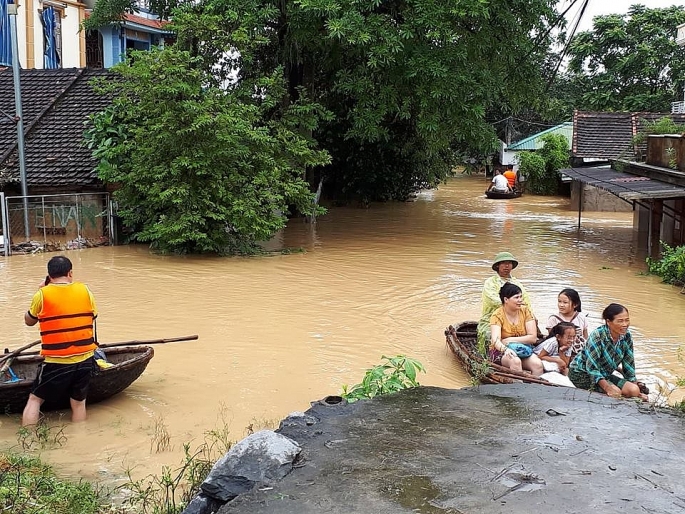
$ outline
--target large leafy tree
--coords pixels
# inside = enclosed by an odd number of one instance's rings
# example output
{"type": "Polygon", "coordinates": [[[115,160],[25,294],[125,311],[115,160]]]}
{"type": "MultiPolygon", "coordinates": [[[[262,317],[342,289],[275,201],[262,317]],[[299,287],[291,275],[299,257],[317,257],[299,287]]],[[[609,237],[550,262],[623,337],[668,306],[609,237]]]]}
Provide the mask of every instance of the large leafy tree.
{"type": "Polygon", "coordinates": [[[126,224],[134,229],[134,237],[163,252],[192,253],[250,253],[255,251],[257,242],[268,239],[285,225],[289,205],[304,213],[316,213],[313,195],[303,177],[306,167],[327,164],[329,155],[315,148],[315,143],[305,133],[316,128],[318,120],[327,114],[303,97],[286,105],[283,100],[286,96],[281,73],[224,88],[212,84],[214,77],[206,74],[201,57],[191,57],[188,52],[167,47],[164,51],[136,52],[131,62],[114,67],[122,80],[104,82],[101,87],[114,98],[112,107],[92,117],[87,139],[100,161],[98,171],[104,181],[118,185],[115,195],[120,205],[119,213],[126,224]]]}
{"type": "MultiPolygon", "coordinates": [[[[371,200],[405,198],[419,188],[435,185],[451,171],[457,152],[486,153],[493,148],[496,133],[486,121],[486,112],[499,103],[505,103],[514,113],[541,96],[540,70],[551,39],[550,25],[556,23],[555,0],[273,0],[203,0],[187,2],[157,0],[156,10],[167,13],[174,5],[173,25],[178,37],[177,46],[201,58],[208,76],[213,76],[216,84],[232,81],[254,80],[281,70],[288,89],[287,102],[297,102],[303,90],[335,116],[310,134],[333,156],[330,166],[307,169],[307,178],[313,187],[324,181],[324,193],[333,198],[371,200]]],[[[128,0],[99,0],[92,16],[98,19],[114,19],[111,4],[128,0]]],[[[135,9],[133,1],[124,10],[135,9]]]]}
{"type": "Polygon", "coordinates": [[[574,39],[569,49],[568,81],[571,87],[580,92],[574,102],[576,108],[589,110],[669,112],[671,102],[680,99],[685,78],[685,48],[676,45],[676,27],[685,21],[685,11],[682,7],[656,8],[652,9],[641,5],[634,5],[623,15],[617,14],[594,17],[592,30],[580,33],[574,39]]]}

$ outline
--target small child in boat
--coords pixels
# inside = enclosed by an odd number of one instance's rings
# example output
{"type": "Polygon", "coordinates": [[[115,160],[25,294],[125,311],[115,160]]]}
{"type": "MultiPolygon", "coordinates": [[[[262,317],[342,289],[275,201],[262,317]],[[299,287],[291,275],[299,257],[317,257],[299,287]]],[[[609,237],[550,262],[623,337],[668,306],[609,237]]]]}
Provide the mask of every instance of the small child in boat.
{"type": "Polygon", "coordinates": [[[571,355],[571,348],[576,336],[576,326],[572,323],[564,321],[559,323],[552,328],[550,332],[550,337],[535,347],[533,351],[538,355],[542,362],[546,372],[556,371],[565,375],[568,373],[568,367],[571,355]]]}
{"type": "Polygon", "coordinates": [[[584,346],[588,336],[587,320],[586,316],[581,313],[581,302],[579,294],[576,290],[569,288],[565,288],[558,294],[558,313],[551,315],[548,319],[546,327],[550,335],[553,327],[562,322],[571,322],[576,328],[576,336],[571,347],[571,358],[581,351],[584,346]]]}

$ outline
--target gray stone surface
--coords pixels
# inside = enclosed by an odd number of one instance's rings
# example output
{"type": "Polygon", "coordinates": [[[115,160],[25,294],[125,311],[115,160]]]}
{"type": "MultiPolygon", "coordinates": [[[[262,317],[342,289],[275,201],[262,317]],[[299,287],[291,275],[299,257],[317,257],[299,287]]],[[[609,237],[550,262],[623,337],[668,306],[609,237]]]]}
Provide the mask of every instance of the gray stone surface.
{"type": "Polygon", "coordinates": [[[224,502],[250,490],[257,483],[269,483],[282,478],[291,471],[293,462],[302,450],[295,442],[280,434],[267,430],[263,430],[250,435],[236,444],[214,465],[207,478],[202,485],[202,492],[210,497],[224,502]]]}
{"type": "Polygon", "coordinates": [[[300,460],[291,473],[278,483],[259,485],[220,508],[218,514],[314,514],[386,514],[589,513],[685,513],[685,420],[645,405],[578,390],[517,384],[457,390],[423,387],[350,405],[315,403],[306,415],[317,423],[285,422],[280,431],[303,446],[300,460]]]}

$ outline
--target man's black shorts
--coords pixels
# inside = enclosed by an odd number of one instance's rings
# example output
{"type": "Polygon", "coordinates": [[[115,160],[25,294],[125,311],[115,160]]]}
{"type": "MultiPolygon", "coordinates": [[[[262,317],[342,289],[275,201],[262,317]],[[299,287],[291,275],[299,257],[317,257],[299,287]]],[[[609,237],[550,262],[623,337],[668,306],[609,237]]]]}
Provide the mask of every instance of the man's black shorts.
{"type": "Polygon", "coordinates": [[[68,397],[77,401],[86,400],[90,378],[94,369],[94,357],[78,363],[69,364],[41,363],[38,374],[34,382],[32,393],[45,401],[56,402],[68,397]]]}

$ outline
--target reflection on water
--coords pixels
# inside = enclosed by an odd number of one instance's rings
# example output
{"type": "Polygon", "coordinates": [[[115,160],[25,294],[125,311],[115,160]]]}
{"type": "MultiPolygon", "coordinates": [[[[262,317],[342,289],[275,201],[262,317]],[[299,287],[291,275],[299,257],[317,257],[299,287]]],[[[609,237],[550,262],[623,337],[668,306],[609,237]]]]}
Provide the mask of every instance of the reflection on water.
{"type": "MultiPolygon", "coordinates": [[[[535,312],[542,320],[556,310],[556,294],[564,287],[578,288],[592,328],[599,324],[602,308],[612,300],[626,304],[631,312],[639,376],[672,381],[685,370],[676,353],[685,336],[685,295],[644,274],[644,259],[635,253],[630,213],[583,213],[581,229],[567,199],[525,196],[509,202],[485,199],[483,178],[457,178],[436,191],[424,192],[412,203],[374,205],[372,209],[334,208],[314,226],[296,220],[269,245],[273,248],[303,248],[306,252],[258,258],[175,257],[151,255],[144,247],[101,248],[70,252],[76,278],[90,284],[99,306],[98,334],[101,343],[199,334],[199,341],[156,346],[156,355],[142,377],[120,396],[91,407],[86,425],[65,427],[68,443],[62,448],[46,451],[43,456],[68,474],[111,481],[133,466],[136,477],[158,472],[162,464],[175,466],[181,462],[183,442],[200,443],[205,432],[218,427],[223,412],[235,440],[244,437],[247,425],[279,420],[294,410],[306,410],[309,402],[340,391],[342,385],[358,383],[366,369],[380,362],[381,355],[407,354],[421,361],[427,369],[422,384],[449,387],[469,386],[468,378],[445,348],[443,330],[448,324],[479,317],[481,284],[491,273],[490,264],[497,251],[510,250],[521,262],[515,272],[531,293],[535,312]],[[170,434],[172,450],[152,454],[155,428],[161,421],[170,434]]],[[[29,255],[0,260],[3,346],[14,348],[37,338],[37,329],[23,326],[22,316],[41,278],[50,255],[29,255]]],[[[15,442],[19,416],[1,417],[0,436],[6,448],[15,442]]]]}

